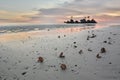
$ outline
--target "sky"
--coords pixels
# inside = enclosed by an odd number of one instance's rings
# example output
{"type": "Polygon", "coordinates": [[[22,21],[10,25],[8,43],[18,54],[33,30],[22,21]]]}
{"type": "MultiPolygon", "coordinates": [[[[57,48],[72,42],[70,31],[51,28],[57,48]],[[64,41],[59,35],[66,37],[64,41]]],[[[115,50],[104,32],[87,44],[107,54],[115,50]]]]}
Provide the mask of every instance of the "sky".
{"type": "Polygon", "coordinates": [[[75,20],[80,20],[82,18],[86,16],[91,16],[91,18],[95,18],[98,22],[120,22],[120,0],[0,0],[0,23],[63,23],[65,20],[69,20],[72,15],[75,20]]]}

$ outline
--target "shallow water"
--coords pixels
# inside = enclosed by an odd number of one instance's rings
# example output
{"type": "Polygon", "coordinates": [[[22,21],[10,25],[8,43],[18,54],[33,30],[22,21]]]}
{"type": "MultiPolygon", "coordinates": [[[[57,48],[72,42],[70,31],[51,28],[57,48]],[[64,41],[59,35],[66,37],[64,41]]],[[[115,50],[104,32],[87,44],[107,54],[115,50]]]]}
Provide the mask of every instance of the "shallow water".
{"type": "Polygon", "coordinates": [[[11,33],[24,32],[32,31],[41,30],[47,30],[45,29],[50,30],[48,29],[52,30],[51,29],[66,28],[79,27],[89,27],[87,26],[91,27],[89,26],[93,27],[97,27],[96,24],[55,24],[51,25],[53,24],[49,25],[19,25],[15,24],[17,25],[5,25],[7,26],[4,25],[0,26],[0,34],[7,33],[11,33]]]}
{"type": "Polygon", "coordinates": [[[64,34],[62,33],[68,34],[81,31],[82,30],[91,29],[96,27],[96,26],[92,24],[88,25],[84,24],[55,24],[53,25],[14,25],[0,26],[0,41],[5,41],[3,42],[7,41],[16,40],[20,40],[25,39],[31,36],[38,36],[36,35],[40,36],[49,35],[60,34],[64,34]]]}

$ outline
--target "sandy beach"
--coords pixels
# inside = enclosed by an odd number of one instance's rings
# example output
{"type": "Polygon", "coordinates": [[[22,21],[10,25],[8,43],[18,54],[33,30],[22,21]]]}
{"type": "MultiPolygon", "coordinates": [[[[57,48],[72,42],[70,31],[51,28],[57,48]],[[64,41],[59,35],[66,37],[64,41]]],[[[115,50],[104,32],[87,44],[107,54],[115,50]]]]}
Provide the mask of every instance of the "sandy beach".
{"type": "Polygon", "coordinates": [[[101,28],[100,27],[102,26],[96,26],[95,28],[90,26],[84,27],[66,27],[51,29],[36,30],[32,31],[24,32],[11,33],[1,34],[0,37],[0,80],[120,80],[120,29],[120,25],[112,25],[114,26],[109,26],[101,28]],[[38,62],[38,57],[42,56],[44,60],[42,63],[38,62]],[[63,71],[60,66],[61,64],[65,64],[67,68],[63,71]],[[59,56],[61,52],[62,52],[65,57],[64,58],[60,58],[59,56]],[[101,48],[105,48],[105,52],[101,52],[101,48]]]}

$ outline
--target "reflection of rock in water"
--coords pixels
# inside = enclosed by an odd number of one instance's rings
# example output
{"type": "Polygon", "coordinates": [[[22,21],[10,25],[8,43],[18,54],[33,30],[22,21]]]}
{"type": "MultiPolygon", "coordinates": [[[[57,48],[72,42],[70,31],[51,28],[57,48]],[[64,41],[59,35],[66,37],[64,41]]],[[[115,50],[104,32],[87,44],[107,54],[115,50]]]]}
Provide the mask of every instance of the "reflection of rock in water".
{"type": "Polygon", "coordinates": [[[96,26],[96,24],[92,23],[88,23],[84,25],[88,26],[96,26]]]}

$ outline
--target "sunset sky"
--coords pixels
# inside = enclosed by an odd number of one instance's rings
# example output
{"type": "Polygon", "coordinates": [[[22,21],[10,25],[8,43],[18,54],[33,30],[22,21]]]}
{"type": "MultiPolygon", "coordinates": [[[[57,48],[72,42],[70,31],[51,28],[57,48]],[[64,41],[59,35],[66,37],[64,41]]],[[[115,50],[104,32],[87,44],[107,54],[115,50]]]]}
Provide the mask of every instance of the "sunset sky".
{"type": "Polygon", "coordinates": [[[91,17],[96,19],[97,21],[102,22],[119,22],[120,20],[120,0],[1,0],[0,3],[0,23],[62,23],[65,21],[63,20],[68,20],[72,15],[75,20],[78,20],[83,17],[90,15],[91,17]]]}

